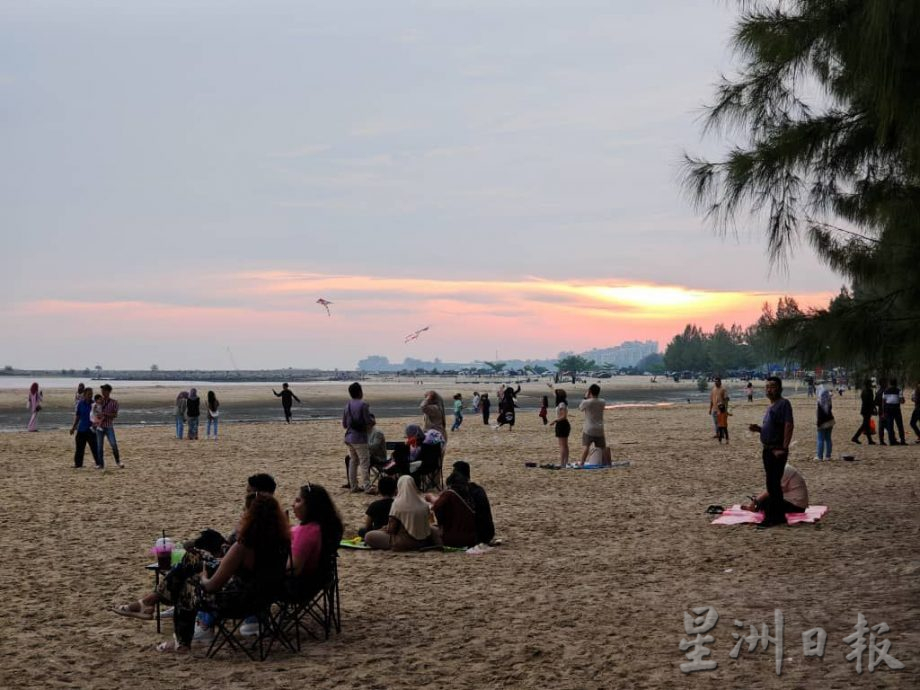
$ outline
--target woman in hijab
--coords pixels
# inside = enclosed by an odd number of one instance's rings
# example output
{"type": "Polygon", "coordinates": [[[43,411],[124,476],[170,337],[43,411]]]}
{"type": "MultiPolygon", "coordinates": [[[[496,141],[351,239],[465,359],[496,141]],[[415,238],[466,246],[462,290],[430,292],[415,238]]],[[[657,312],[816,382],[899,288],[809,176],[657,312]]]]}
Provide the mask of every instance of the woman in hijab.
{"type": "Polygon", "coordinates": [[[441,433],[445,440],[447,440],[445,407],[443,399],[436,391],[431,390],[426,393],[425,398],[419,406],[423,414],[423,426],[424,432],[434,428],[441,433]]]}
{"type": "Polygon", "coordinates": [[[200,398],[198,397],[196,388],[191,388],[188,395],[186,415],[188,420],[188,440],[198,440],[198,430],[200,414],[200,398]]]}
{"type": "Polygon", "coordinates": [[[468,481],[465,476],[455,471],[447,479],[447,489],[440,494],[433,502],[432,509],[437,519],[437,525],[436,529],[444,546],[457,547],[471,547],[476,545],[477,541],[476,518],[468,481]]]}
{"type": "Polygon", "coordinates": [[[832,456],[832,444],[831,435],[835,420],[832,411],[832,391],[821,385],[818,390],[817,399],[817,439],[816,460],[821,461],[826,460],[830,461],[832,456]]]}
{"type": "Polygon", "coordinates": [[[176,437],[178,440],[182,440],[184,433],[184,428],[186,417],[189,394],[187,391],[183,391],[178,394],[176,401],[175,417],[176,423],[176,437]]]}
{"type": "Polygon", "coordinates": [[[31,415],[28,425],[28,432],[37,432],[37,417],[39,412],[42,408],[43,395],[37,382],[32,382],[30,389],[27,405],[31,415]]]}
{"type": "Polygon", "coordinates": [[[429,546],[435,545],[434,535],[429,520],[429,506],[420,493],[412,477],[404,474],[397,482],[397,495],[392,504],[387,527],[382,530],[373,530],[365,535],[365,544],[375,549],[401,551],[417,550],[429,546]]]}
{"type": "Polygon", "coordinates": [[[499,403],[499,410],[498,423],[495,428],[499,428],[505,424],[509,425],[509,428],[513,429],[515,422],[515,395],[521,390],[519,385],[517,391],[508,386],[503,390],[501,399],[499,403]]]}

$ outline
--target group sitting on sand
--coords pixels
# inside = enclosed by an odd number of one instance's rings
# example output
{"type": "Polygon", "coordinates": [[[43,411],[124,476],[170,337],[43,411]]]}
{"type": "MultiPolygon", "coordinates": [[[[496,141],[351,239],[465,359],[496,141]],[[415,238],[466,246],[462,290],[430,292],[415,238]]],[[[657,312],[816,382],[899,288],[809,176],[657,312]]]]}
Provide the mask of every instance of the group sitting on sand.
{"type": "Polygon", "coordinates": [[[212,530],[206,530],[199,539],[186,543],[182,560],[167,572],[157,589],[132,602],[114,608],[117,614],[150,620],[158,603],[171,604],[175,640],[156,646],[160,652],[188,652],[193,639],[209,639],[209,631],[199,624],[196,631],[196,617],[199,612],[219,612],[221,607],[229,605],[238,610],[251,606],[254,615],[267,590],[282,596],[286,588],[319,588],[320,583],[314,582],[321,570],[321,565],[337,551],[343,532],[342,520],[328,492],[321,485],[306,483],[301,488],[291,504],[297,523],[292,527],[274,496],[275,482],[269,475],[259,474],[248,479],[244,510],[237,527],[227,540],[212,530]]]}
{"type": "Polygon", "coordinates": [[[489,500],[483,488],[470,481],[470,465],[464,461],[456,461],[453,466],[453,471],[446,481],[446,489],[437,495],[421,493],[411,475],[403,475],[396,481],[391,477],[385,476],[380,479],[379,490],[383,497],[369,506],[366,512],[366,526],[361,532],[368,547],[381,550],[408,551],[440,546],[466,548],[489,543],[494,539],[495,531],[489,500]]]}

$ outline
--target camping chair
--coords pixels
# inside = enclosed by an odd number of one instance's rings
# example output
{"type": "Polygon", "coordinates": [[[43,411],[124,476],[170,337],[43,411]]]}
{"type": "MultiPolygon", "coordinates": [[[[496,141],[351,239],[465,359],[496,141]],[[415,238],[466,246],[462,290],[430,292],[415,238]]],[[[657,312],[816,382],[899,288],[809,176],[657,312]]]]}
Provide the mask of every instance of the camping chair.
{"type": "Polygon", "coordinates": [[[419,463],[418,467],[412,470],[411,475],[420,491],[442,490],[443,486],[442,479],[442,457],[443,449],[440,444],[422,444],[415,462],[419,463]]]}
{"type": "Polygon", "coordinates": [[[299,651],[301,647],[301,630],[314,639],[319,639],[310,626],[311,621],[317,623],[323,630],[325,639],[329,638],[332,628],[341,633],[341,619],[337,563],[338,553],[334,552],[321,561],[318,572],[309,577],[289,575],[283,593],[276,603],[278,608],[274,623],[288,645],[299,651]]]}
{"type": "Polygon", "coordinates": [[[205,655],[212,659],[225,644],[231,649],[243,652],[253,661],[257,650],[259,661],[265,661],[276,641],[294,651],[294,647],[285,637],[272,614],[272,606],[281,591],[286,573],[290,550],[286,548],[276,556],[278,560],[265,568],[256,577],[253,594],[244,595],[238,592],[218,592],[210,597],[200,597],[202,603],[200,610],[210,613],[214,619],[214,638],[205,655]],[[259,623],[257,637],[251,642],[236,637],[241,626],[248,617],[255,617],[259,623]]]}

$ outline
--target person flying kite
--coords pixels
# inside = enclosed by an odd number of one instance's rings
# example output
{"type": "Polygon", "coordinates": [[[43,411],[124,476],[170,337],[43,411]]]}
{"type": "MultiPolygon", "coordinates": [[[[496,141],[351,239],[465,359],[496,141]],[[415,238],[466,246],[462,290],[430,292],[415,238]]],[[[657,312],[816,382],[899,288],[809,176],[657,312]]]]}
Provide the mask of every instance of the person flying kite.
{"type": "Polygon", "coordinates": [[[327,316],[331,317],[331,312],[328,305],[334,304],[332,302],[327,300],[323,298],[317,298],[316,303],[321,305],[325,308],[327,312],[327,316]]]}
{"type": "Polygon", "coordinates": [[[429,330],[430,326],[425,326],[425,327],[417,330],[410,334],[405,337],[404,343],[407,343],[411,341],[417,340],[421,333],[429,330]]]}

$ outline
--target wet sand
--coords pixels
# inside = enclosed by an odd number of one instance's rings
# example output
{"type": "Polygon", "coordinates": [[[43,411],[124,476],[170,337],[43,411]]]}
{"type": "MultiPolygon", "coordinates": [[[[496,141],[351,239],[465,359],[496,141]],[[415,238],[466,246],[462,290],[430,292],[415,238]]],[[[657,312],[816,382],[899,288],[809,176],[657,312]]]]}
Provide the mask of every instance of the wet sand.
{"type": "MultiPolygon", "coordinates": [[[[461,431],[450,435],[446,462],[464,458],[489,493],[502,546],[485,555],[342,552],[340,564],[343,630],[328,641],[307,643],[301,653],[278,652],[264,664],[225,654],[209,661],[196,646],[191,658],[160,657],[152,648],[169,634],[156,635],[154,623],[123,618],[107,610],[150,589],[147,551],[160,531],[187,538],[207,525],[227,532],[241,507],[245,477],[260,470],[274,474],[285,507],[305,480],[330,487],[350,532],[360,524],[368,499],[341,492],[344,450],[337,420],[223,426],[220,441],[177,441],[166,427],[123,427],[118,433],[126,470],[72,469],[72,440],[64,430],[0,434],[3,577],[0,581],[4,604],[0,687],[19,688],[304,688],[453,688],[918,687],[920,683],[920,524],[917,520],[920,446],[886,448],[851,445],[847,440],[858,422],[853,395],[836,400],[835,455],[853,453],[857,461],[814,462],[813,400],[793,398],[799,424],[791,460],[806,475],[813,503],[831,507],[823,523],[759,531],[750,526],[712,527],[705,506],[737,502],[763,485],[758,441],[742,429],[763,415],[764,401],[734,405],[730,446],[714,442],[705,404],[609,409],[606,429],[615,460],[631,460],[629,469],[575,472],[524,468],[524,462],[555,462],[556,440],[525,401],[540,391],[527,389],[515,429],[495,431],[469,415],[461,431]],[[887,622],[892,653],[907,669],[857,674],[843,639],[852,632],[861,611],[871,625],[887,622]],[[707,604],[721,615],[709,646],[718,669],[686,676],[680,670],[684,611],[707,604]],[[773,647],[731,659],[733,620],[773,626],[775,608],[785,615],[783,676],[775,676],[773,647]],[[818,625],[829,634],[824,659],[803,657],[801,633],[818,625]]],[[[174,394],[115,390],[123,406],[136,399],[168,401],[174,394]]],[[[414,416],[381,419],[387,437],[393,439],[414,416]]],[[[421,388],[403,385],[393,399],[416,401],[421,388]]],[[[383,408],[372,385],[367,388],[372,409],[383,408]]],[[[572,442],[576,446],[582,419],[574,413],[572,442]]]]}

